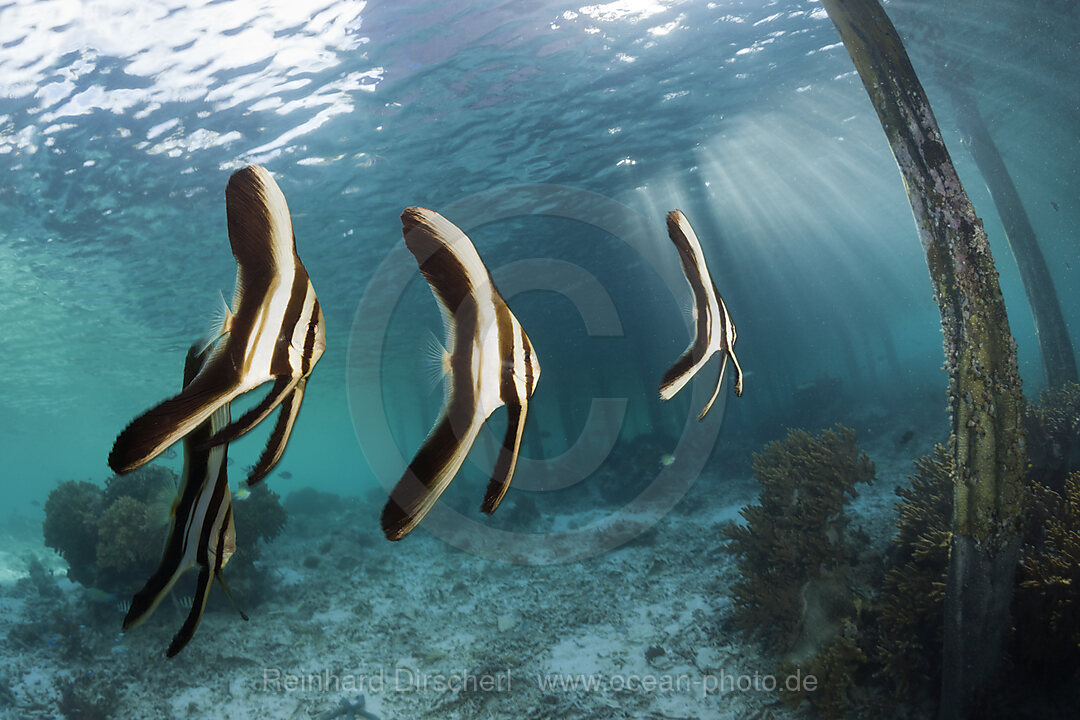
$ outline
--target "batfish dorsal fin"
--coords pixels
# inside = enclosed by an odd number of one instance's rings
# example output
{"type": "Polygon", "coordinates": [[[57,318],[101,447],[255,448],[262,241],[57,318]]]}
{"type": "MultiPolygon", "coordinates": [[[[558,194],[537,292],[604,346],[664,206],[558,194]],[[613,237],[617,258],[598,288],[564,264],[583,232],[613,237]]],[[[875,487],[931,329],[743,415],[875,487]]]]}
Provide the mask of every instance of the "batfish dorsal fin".
{"type": "Polygon", "coordinates": [[[424,208],[409,207],[401,215],[405,244],[416,259],[440,306],[448,332],[448,348],[453,350],[456,335],[454,318],[464,302],[481,294],[488,297],[492,281],[487,270],[467,235],[452,223],[433,211],[424,208]]]}
{"type": "Polygon", "coordinates": [[[670,239],[677,249],[684,274],[691,288],[693,299],[698,316],[702,315],[703,305],[707,305],[709,297],[708,293],[713,284],[707,268],[700,242],[685,216],[680,210],[676,209],[668,213],[666,221],[670,239]]]}
{"type": "Polygon", "coordinates": [[[284,195],[268,171],[260,166],[253,164],[235,172],[230,178],[225,191],[228,229],[231,247],[239,266],[238,275],[247,283],[272,274],[277,274],[283,266],[291,266],[295,255],[295,243],[289,211],[284,195]]]}

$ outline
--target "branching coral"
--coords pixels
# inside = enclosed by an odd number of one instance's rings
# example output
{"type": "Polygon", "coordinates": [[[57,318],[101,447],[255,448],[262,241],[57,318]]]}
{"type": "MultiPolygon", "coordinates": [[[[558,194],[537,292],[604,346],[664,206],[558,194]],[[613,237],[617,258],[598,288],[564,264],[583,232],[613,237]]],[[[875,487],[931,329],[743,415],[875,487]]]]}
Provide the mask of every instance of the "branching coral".
{"type": "Polygon", "coordinates": [[[260,538],[268,543],[273,541],[283,529],[288,517],[286,510],[281,504],[279,495],[263,484],[258,484],[252,488],[249,496],[245,500],[233,502],[234,520],[239,541],[235,563],[238,559],[243,562],[257,557],[256,539],[260,538]],[[242,554],[249,554],[247,560],[242,559],[242,554]]]}
{"type": "Polygon", "coordinates": [[[770,442],[753,460],[754,475],[762,486],[760,504],[747,506],[740,511],[746,522],[742,525],[730,523],[721,530],[731,541],[728,549],[739,556],[740,580],[733,584],[736,626],[745,633],[761,637],[772,650],[783,651],[791,650],[801,638],[806,611],[818,600],[832,593],[823,586],[845,583],[839,570],[850,563],[854,555],[845,542],[844,532],[848,519],[843,511],[844,503],[857,495],[856,485],[873,482],[875,465],[855,445],[855,431],[838,426],[815,437],[802,430],[790,430],[785,441],[770,442]]]}
{"type": "Polygon", "coordinates": [[[167,467],[156,465],[146,465],[130,473],[123,475],[114,475],[107,480],[104,495],[104,501],[106,507],[125,497],[133,498],[149,505],[161,502],[163,498],[167,498],[170,504],[178,489],[178,476],[167,467]]]}
{"type": "Polygon", "coordinates": [[[1062,489],[1065,479],[1072,470],[1080,466],[1080,384],[1070,383],[1058,389],[1043,391],[1037,404],[1029,404],[1025,409],[1024,418],[1029,467],[1028,472],[1029,482],[1038,482],[1057,491],[1062,489]]]}
{"type": "Polygon", "coordinates": [[[71,580],[87,585],[92,584],[96,574],[95,560],[98,541],[98,522],[103,502],[103,493],[97,485],[89,482],[66,481],[54,488],[45,503],[44,538],[46,546],[55,549],[69,564],[68,574],[71,580]]]}
{"type": "Polygon", "coordinates": [[[167,468],[147,467],[127,475],[110,478],[104,491],[93,483],[67,481],[54,489],[46,502],[44,530],[46,544],[59,552],[69,564],[68,577],[84,585],[114,590],[126,584],[141,581],[155,566],[162,546],[163,534],[175,492],[176,476],[167,468]]]}
{"type": "Polygon", "coordinates": [[[1020,571],[1020,587],[1015,598],[1014,613],[1018,619],[1018,653],[1025,663],[1035,668],[1040,675],[1052,675],[1065,682],[1071,682],[1067,669],[1080,668],[1080,472],[1074,472],[1066,481],[1061,495],[1040,484],[1032,487],[1031,529],[1025,540],[1020,571]]]}
{"type": "Polygon", "coordinates": [[[868,659],[858,645],[859,629],[853,620],[845,618],[841,631],[825,644],[815,656],[807,662],[798,665],[788,662],[783,663],[779,670],[784,677],[805,677],[814,679],[813,691],[808,692],[801,687],[799,691],[783,694],[784,700],[793,705],[804,699],[808,699],[813,707],[824,720],[838,720],[847,716],[851,701],[849,693],[855,683],[854,676],[868,659]]]}
{"type": "Polygon", "coordinates": [[[951,533],[953,470],[952,456],[945,447],[937,445],[933,454],[915,461],[915,474],[910,477],[910,486],[896,489],[901,499],[891,567],[885,575],[880,606],[879,653],[881,661],[897,692],[908,696],[913,685],[939,677],[943,627],[943,612],[951,533]]]}
{"type": "Polygon", "coordinates": [[[99,539],[96,556],[99,573],[98,584],[108,586],[118,585],[127,580],[134,582],[139,581],[155,568],[160,555],[164,526],[159,518],[155,518],[149,505],[132,497],[122,495],[103,512],[99,521],[99,539]]]}

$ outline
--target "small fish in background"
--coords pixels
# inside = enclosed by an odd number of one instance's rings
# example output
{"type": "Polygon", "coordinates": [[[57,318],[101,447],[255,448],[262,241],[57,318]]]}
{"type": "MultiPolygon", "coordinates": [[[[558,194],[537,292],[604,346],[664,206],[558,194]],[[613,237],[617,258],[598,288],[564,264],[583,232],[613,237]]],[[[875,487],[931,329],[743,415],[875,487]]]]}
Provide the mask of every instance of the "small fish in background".
{"type": "Polygon", "coordinates": [[[290,471],[281,471],[277,474],[282,478],[288,480],[290,480],[294,477],[290,471]]]}
{"type": "Polygon", "coordinates": [[[915,434],[913,430],[909,429],[901,435],[897,441],[899,445],[905,445],[912,440],[915,434]]]}
{"type": "Polygon", "coordinates": [[[190,594],[182,594],[174,593],[171,595],[172,603],[176,609],[182,612],[189,612],[193,606],[195,601],[195,596],[190,594]]]}
{"type": "Polygon", "coordinates": [[[717,398],[722,387],[729,357],[735,369],[734,393],[741,397],[743,390],[743,374],[733,350],[737,335],[732,319],[710,275],[699,240],[683,213],[676,209],[667,214],[667,226],[670,239],[678,250],[683,271],[693,294],[693,317],[695,328],[695,337],[685,352],[665,374],[660,384],[660,396],[663,401],[669,400],[682,389],[715,353],[721,353],[722,361],[719,377],[712,395],[698,416],[698,421],[703,420],[717,398]]]}
{"type": "Polygon", "coordinates": [[[299,411],[308,379],[325,348],[325,321],[308,275],[298,256],[289,212],[283,193],[267,170],[254,164],[233,173],[225,190],[229,240],[238,267],[233,302],[235,314],[226,306],[219,326],[206,344],[207,360],[198,374],[180,394],[165,401],[135,419],[118,435],[108,459],[110,467],[119,474],[129,472],[148,462],[206,421],[214,412],[241,395],[271,381],[274,385],[266,397],[238,420],[219,429],[202,441],[206,448],[233,441],[249,431],[280,406],[280,413],[267,445],[247,481],[255,484],[271,471],[283,453],[299,411]]]}
{"type": "Polygon", "coordinates": [[[248,499],[251,495],[251,490],[245,485],[241,485],[233,494],[233,498],[237,501],[244,501],[248,499]]]}
{"type": "MultiPolygon", "coordinates": [[[[216,408],[211,417],[184,438],[184,461],[180,492],[173,505],[172,522],[159,568],[134,596],[123,621],[123,630],[127,632],[145,621],[154,611],[184,573],[195,567],[199,568],[196,591],[186,619],[167,649],[166,656],[173,657],[188,644],[200,623],[214,577],[232,602],[222,571],[235,551],[235,529],[226,468],[227,443],[205,448],[205,441],[230,422],[230,403],[224,403],[216,408]]],[[[210,347],[196,343],[189,350],[184,369],[184,386],[188,388],[209,361],[210,347]]],[[[242,618],[247,621],[247,616],[237,607],[242,618]]]]}
{"type": "Polygon", "coordinates": [[[114,593],[106,591],[96,587],[91,587],[84,590],[84,595],[89,601],[101,604],[114,602],[118,600],[118,596],[114,593]]]}
{"type": "Polygon", "coordinates": [[[402,214],[404,240],[430,286],[441,311],[449,348],[446,363],[450,385],[440,417],[392,492],[382,514],[381,525],[388,540],[399,540],[411,531],[429,511],[458,472],[485,421],[500,405],[508,406],[508,424],[481,509],[491,514],[504,498],[515,469],[530,398],[540,374],[540,366],[527,335],[499,293],[487,269],[467,235],[437,212],[410,206],[402,214]]]}
{"type": "Polygon", "coordinates": [[[1050,201],[1050,205],[1051,205],[1053,210],[1055,211],[1059,211],[1059,207],[1057,203],[1054,201],[1050,201]]]}
{"type": "Polygon", "coordinates": [[[665,454],[660,457],[659,466],[662,468],[668,467],[674,463],[676,459],[673,454],[665,454]]]}

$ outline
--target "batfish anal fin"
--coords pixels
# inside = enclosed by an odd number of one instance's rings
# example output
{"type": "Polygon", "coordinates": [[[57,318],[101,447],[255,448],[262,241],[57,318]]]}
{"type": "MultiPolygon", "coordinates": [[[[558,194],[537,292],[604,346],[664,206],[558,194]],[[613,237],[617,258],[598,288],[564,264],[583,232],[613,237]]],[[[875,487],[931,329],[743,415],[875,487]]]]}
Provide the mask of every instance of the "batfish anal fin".
{"type": "Polygon", "coordinates": [[[278,419],[263,451],[245,483],[250,487],[264,479],[276,465],[282,456],[287,444],[301,406],[307,381],[302,379],[297,384],[294,390],[281,403],[278,419]]]}
{"type": "Polygon", "coordinates": [[[189,643],[198,627],[205,609],[210,590],[212,575],[210,568],[203,566],[200,570],[197,582],[197,587],[192,600],[192,606],[182,626],[172,640],[166,652],[166,656],[170,658],[175,656],[189,643]]]}
{"type": "Polygon", "coordinates": [[[235,421],[215,432],[204,442],[200,444],[199,448],[204,450],[217,445],[232,442],[251,430],[270,414],[289,394],[300,380],[285,374],[274,379],[274,385],[261,402],[235,421]]]}
{"type": "Polygon", "coordinates": [[[707,402],[699,414],[697,418],[699,422],[703,421],[713,405],[719,394],[722,388],[728,361],[727,353],[722,353],[722,362],[717,382],[711,395],[707,402]]]}
{"type": "Polygon", "coordinates": [[[452,399],[445,412],[424,442],[392,492],[380,518],[386,538],[396,541],[408,534],[430,510],[462,465],[474,441],[485,418],[476,418],[472,407],[461,408],[452,399]]]}
{"type": "Polygon", "coordinates": [[[508,404],[508,423],[506,432],[481,509],[489,515],[499,506],[509,487],[516,467],[527,413],[527,400],[519,404],[508,404]]]}

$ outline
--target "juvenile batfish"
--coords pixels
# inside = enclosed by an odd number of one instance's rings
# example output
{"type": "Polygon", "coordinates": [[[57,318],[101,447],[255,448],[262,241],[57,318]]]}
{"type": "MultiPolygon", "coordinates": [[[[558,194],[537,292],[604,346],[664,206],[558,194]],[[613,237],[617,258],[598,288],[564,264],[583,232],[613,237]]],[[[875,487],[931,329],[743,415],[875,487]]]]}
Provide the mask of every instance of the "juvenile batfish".
{"type": "MultiPolygon", "coordinates": [[[[200,622],[209,594],[213,578],[217,578],[228,595],[222,571],[235,551],[235,532],[226,467],[227,444],[219,444],[210,449],[200,449],[200,445],[230,423],[230,405],[226,402],[217,408],[209,419],[183,439],[184,460],[181,488],[173,509],[171,527],[159,567],[140,591],[135,594],[123,622],[125,632],[137,626],[149,617],[183,574],[195,567],[199,568],[197,587],[186,619],[165,654],[171,658],[181,651],[192,638],[200,622]]],[[[196,376],[208,352],[197,344],[190,349],[185,363],[184,386],[188,386],[196,376]]]]}
{"type": "Polygon", "coordinates": [[[722,352],[722,362],[719,377],[713,393],[697,419],[702,420],[711,408],[721,389],[729,356],[736,372],[734,388],[735,396],[741,396],[743,389],[743,375],[733,349],[737,337],[735,327],[724,303],[710,276],[699,240],[683,213],[676,209],[667,214],[667,224],[669,235],[679,253],[684,274],[691,288],[694,301],[692,311],[696,334],[689,347],[663,377],[659,389],[661,400],[668,401],[681,390],[714,353],[722,352]]]}
{"type": "Polygon", "coordinates": [[[290,216],[284,196],[268,171],[254,164],[232,174],[225,192],[229,239],[237,264],[237,278],[233,301],[235,315],[227,310],[218,335],[207,345],[212,351],[199,373],[180,394],[163,402],[136,419],[117,437],[108,462],[116,473],[126,473],[143,465],[205,421],[215,411],[238,396],[270,381],[274,385],[265,399],[238,420],[218,430],[203,441],[206,447],[231,441],[247,432],[280,405],[281,411],[267,445],[246,481],[251,485],[266,476],[281,457],[298,414],[308,377],[325,349],[325,325],[320,306],[307,273],[296,252],[290,216]]]}
{"type": "Polygon", "coordinates": [[[492,513],[505,495],[515,469],[530,398],[540,374],[540,366],[527,335],[503,299],[469,238],[456,226],[432,210],[407,207],[402,216],[405,244],[415,257],[440,307],[447,335],[448,394],[442,414],[393,491],[382,515],[382,528],[389,539],[398,540],[412,530],[429,511],[461,467],[485,420],[502,404],[508,407],[508,426],[482,506],[482,512],[492,513]]]}

